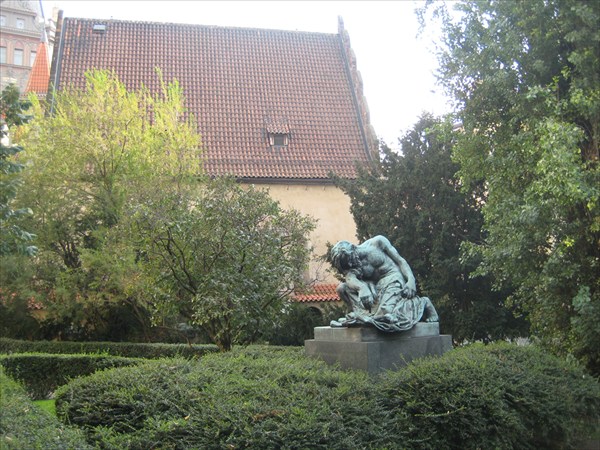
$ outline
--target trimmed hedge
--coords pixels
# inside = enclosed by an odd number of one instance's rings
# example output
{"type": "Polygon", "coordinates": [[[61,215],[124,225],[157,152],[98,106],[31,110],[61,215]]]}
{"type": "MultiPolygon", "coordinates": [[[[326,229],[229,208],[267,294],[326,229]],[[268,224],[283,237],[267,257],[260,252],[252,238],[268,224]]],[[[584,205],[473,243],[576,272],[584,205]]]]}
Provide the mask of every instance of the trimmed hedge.
{"type": "Polygon", "coordinates": [[[84,379],[78,379],[61,388],[57,394],[57,414],[67,422],[83,427],[88,434],[90,442],[103,448],[127,448],[140,449],[161,448],[184,449],[192,448],[213,449],[236,448],[285,449],[297,448],[318,449],[383,448],[386,441],[383,416],[375,408],[375,393],[366,374],[333,370],[320,361],[303,357],[301,348],[281,349],[235,350],[227,354],[207,355],[201,361],[169,360],[149,361],[142,365],[97,373],[84,379]]]}
{"type": "Polygon", "coordinates": [[[550,355],[533,346],[518,346],[506,343],[497,343],[489,345],[477,344],[449,352],[440,358],[423,359],[397,372],[387,372],[380,381],[379,407],[389,412],[391,419],[390,425],[393,433],[403,436],[403,445],[424,449],[498,448],[503,449],[555,449],[573,447],[581,437],[590,436],[598,426],[597,419],[600,413],[600,384],[581,368],[550,355]]]}
{"type": "Polygon", "coordinates": [[[504,449],[565,448],[576,446],[579,436],[585,437],[586,426],[595,427],[600,408],[600,388],[597,381],[578,368],[567,364],[533,347],[519,347],[508,344],[474,345],[454,350],[441,357],[415,361],[405,369],[372,378],[361,372],[336,370],[319,361],[303,357],[303,349],[293,348],[250,347],[225,354],[209,355],[198,361],[179,359],[148,361],[138,366],[108,370],[74,380],[57,391],[57,413],[67,423],[78,425],[86,431],[89,442],[102,448],[174,448],[261,448],[270,449],[325,448],[329,449],[382,448],[454,449],[495,448],[504,449]]]}
{"type": "Polygon", "coordinates": [[[138,358],[128,358],[106,355],[58,355],[35,353],[25,353],[21,354],[0,355],[0,365],[4,367],[6,374],[23,384],[29,396],[35,400],[49,398],[58,387],[65,384],[73,378],[90,374],[102,369],[134,365],[145,360],[138,358]]]}
{"type": "Polygon", "coordinates": [[[100,353],[126,357],[153,359],[180,356],[186,358],[198,358],[208,353],[218,352],[216,345],[208,344],[196,344],[192,345],[182,344],[144,343],[112,342],[84,342],[62,341],[25,341],[6,338],[0,338],[0,353],[28,353],[32,352],[39,353],[64,354],[87,354],[100,353]]]}
{"type": "Polygon", "coordinates": [[[8,377],[0,366],[0,390],[2,394],[2,406],[0,410],[0,448],[7,449],[72,450],[81,450],[93,448],[86,443],[84,434],[77,428],[61,424],[57,418],[37,407],[27,396],[23,388],[16,382],[8,377]]]}

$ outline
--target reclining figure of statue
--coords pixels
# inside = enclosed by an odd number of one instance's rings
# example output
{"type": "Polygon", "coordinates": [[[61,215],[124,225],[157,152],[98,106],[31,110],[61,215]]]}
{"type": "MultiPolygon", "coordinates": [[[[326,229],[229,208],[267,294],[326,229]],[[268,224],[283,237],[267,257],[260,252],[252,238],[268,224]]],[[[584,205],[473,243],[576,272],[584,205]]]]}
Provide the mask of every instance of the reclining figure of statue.
{"type": "Polygon", "coordinates": [[[330,322],[332,327],[350,326],[368,324],[386,332],[394,332],[410,330],[418,321],[435,322],[439,320],[437,312],[429,298],[416,296],[416,285],[415,278],[408,264],[385,236],[376,236],[357,246],[347,241],[340,241],[331,250],[332,265],[346,278],[337,288],[338,295],[352,311],[343,318],[330,322]]]}

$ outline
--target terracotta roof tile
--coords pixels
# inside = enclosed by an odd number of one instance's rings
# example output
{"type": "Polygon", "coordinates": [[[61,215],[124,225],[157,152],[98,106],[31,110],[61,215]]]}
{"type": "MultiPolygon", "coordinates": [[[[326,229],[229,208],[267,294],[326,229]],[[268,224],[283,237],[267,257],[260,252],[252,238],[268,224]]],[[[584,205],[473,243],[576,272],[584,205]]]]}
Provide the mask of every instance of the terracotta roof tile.
{"type": "Polygon", "coordinates": [[[294,300],[301,303],[314,302],[337,302],[341,301],[337,293],[337,284],[318,284],[314,286],[309,292],[301,294],[297,294],[294,296],[294,300]]]}
{"type": "Polygon", "coordinates": [[[39,96],[45,96],[48,91],[48,85],[50,72],[47,43],[43,41],[38,45],[34,62],[29,78],[25,93],[30,93],[32,92],[39,96]]]}
{"type": "Polygon", "coordinates": [[[175,24],[65,18],[62,27],[60,49],[54,52],[58,56],[55,85],[59,89],[71,84],[84,88],[84,72],[92,68],[113,69],[129,89],[137,89],[143,84],[155,92],[159,87],[154,68],[160,67],[166,80],[177,79],[184,91],[188,108],[196,117],[205,148],[205,170],[212,175],[234,175],[241,178],[326,179],[330,171],[344,177],[355,177],[355,161],[365,162],[369,156],[355,95],[340,36],[333,34],[175,24]],[[276,150],[269,146],[269,133],[290,134],[289,145],[276,150]],[[93,33],[94,24],[106,24],[104,33],[93,33]]]}

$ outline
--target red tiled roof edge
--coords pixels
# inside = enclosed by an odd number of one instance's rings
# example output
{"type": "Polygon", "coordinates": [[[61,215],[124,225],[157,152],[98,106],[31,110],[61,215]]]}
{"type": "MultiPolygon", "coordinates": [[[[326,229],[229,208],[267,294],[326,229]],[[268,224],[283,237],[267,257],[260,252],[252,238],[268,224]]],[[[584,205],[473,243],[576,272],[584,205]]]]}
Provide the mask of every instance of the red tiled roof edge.
{"type": "Polygon", "coordinates": [[[363,81],[359,70],[358,72],[356,57],[351,47],[349,35],[344,26],[343,18],[338,15],[338,35],[341,41],[342,49],[352,85],[354,96],[360,116],[362,129],[366,147],[369,149],[370,157],[374,159],[378,159],[379,144],[375,131],[370,121],[370,114],[366,98],[363,89],[363,81]]]}
{"type": "Polygon", "coordinates": [[[311,290],[307,293],[299,294],[294,295],[293,300],[300,303],[315,302],[336,302],[341,301],[337,293],[337,284],[318,284],[313,286],[311,290]]]}

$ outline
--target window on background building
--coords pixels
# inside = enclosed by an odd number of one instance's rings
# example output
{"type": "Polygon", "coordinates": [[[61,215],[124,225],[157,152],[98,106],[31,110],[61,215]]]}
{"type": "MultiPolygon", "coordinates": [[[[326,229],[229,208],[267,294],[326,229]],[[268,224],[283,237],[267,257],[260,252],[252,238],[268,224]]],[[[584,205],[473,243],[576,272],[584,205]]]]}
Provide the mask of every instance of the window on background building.
{"type": "Polygon", "coordinates": [[[289,142],[289,135],[284,133],[270,133],[269,136],[269,143],[271,147],[276,149],[280,149],[287,146],[289,142]]]}
{"type": "Polygon", "coordinates": [[[35,51],[31,51],[30,54],[30,66],[33,67],[36,56],[36,52],[35,51]]]}
{"type": "Polygon", "coordinates": [[[6,64],[7,62],[7,51],[6,47],[0,47],[0,63],[2,64],[6,64]]]}
{"type": "Polygon", "coordinates": [[[6,26],[7,22],[6,24],[6,16],[2,15],[0,15],[0,26],[6,26]]]}
{"type": "Polygon", "coordinates": [[[16,27],[19,29],[24,29],[25,27],[25,20],[20,18],[17,18],[16,23],[16,27]]]}
{"type": "Polygon", "coordinates": [[[13,64],[16,65],[23,65],[23,50],[21,49],[15,49],[14,51],[13,60],[13,64]]]}

